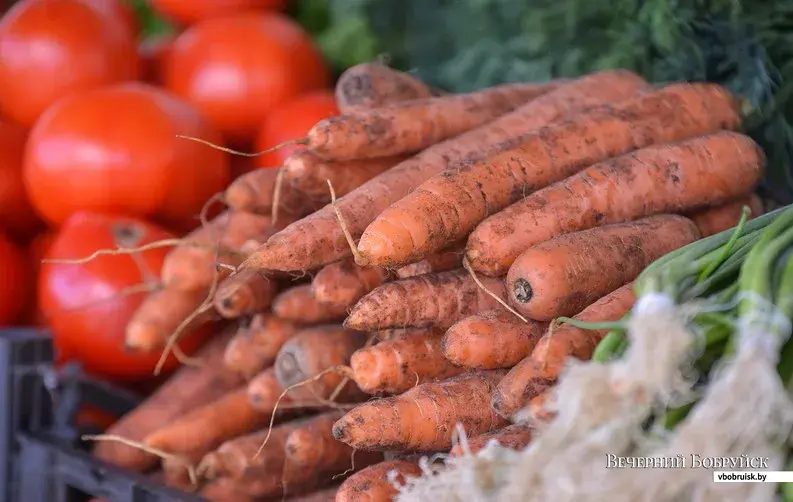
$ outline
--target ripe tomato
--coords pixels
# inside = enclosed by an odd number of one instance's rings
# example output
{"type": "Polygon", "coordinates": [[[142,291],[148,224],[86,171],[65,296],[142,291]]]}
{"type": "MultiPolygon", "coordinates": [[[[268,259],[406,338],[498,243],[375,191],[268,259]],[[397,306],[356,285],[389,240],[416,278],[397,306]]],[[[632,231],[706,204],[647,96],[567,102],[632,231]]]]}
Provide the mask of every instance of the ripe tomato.
{"type": "Polygon", "coordinates": [[[0,287],[0,327],[10,326],[23,312],[29,303],[32,287],[32,276],[28,259],[20,248],[4,235],[0,233],[0,283],[3,287],[0,287]]]}
{"type": "Polygon", "coordinates": [[[154,9],[166,17],[182,25],[188,25],[204,19],[230,14],[251,9],[274,10],[283,10],[286,6],[288,0],[151,0],[154,9]]]}
{"type": "MultiPolygon", "coordinates": [[[[53,333],[56,349],[81,361],[88,372],[119,380],[135,380],[150,376],[159,357],[160,353],[138,353],[124,350],[124,332],[126,324],[143,300],[145,293],[129,293],[128,288],[145,283],[142,267],[157,278],[168,249],[162,248],[139,253],[141,269],[130,255],[100,256],[84,264],[43,264],[38,283],[39,302],[53,333]]],[[[137,219],[85,212],[78,212],[68,219],[60,229],[47,254],[47,258],[79,258],[87,256],[99,249],[113,249],[118,246],[135,247],[174,236],[158,226],[137,219]]],[[[203,340],[203,332],[196,336],[185,337],[182,349],[191,354],[203,340]]],[[[166,367],[174,368],[177,362],[171,358],[166,367]]]]}
{"type": "Polygon", "coordinates": [[[106,6],[98,7],[100,0],[23,0],[10,9],[0,21],[0,106],[9,117],[24,125],[31,126],[45,109],[58,99],[76,91],[89,89],[120,81],[137,79],[139,73],[139,63],[134,36],[127,21],[117,15],[120,10],[106,6]]]}
{"type": "Polygon", "coordinates": [[[22,171],[23,167],[23,154],[27,137],[27,132],[24,128],[6,121],[0,121],[0,227],[13,236],[24,239],[30,238],[41,226],[41,222],[30,203],[24,187],[22,171]]]}
{"type": "MultiPolygon", "coordinates": [[[[255,151],[262,151],[289,140],[302,138],[320,120],[339,114],[334,95],[331,91],[319,90],[304,94],[284,103],[273,110],[266,118],[257,136],[255,146],[255,151]]],[[[274,167],[281,166],[288,155],[300,147],[296,146],[288,146],[265,154],[259,157],[259,166],[274,167]]]]}
{"type": "Polygon", "coordinates": [[[172,34],[157,35],[159,36],[150,37],[140,43],[138,50],[142,66],[142,80],[149,83],[160,85],[164,83],[165,65],[168,55],[172,49],[175,38],[172,34]]]}
{"type": "Polygon", "coordinates": [[[228,155],[195,142],[177,138],[177,134],[197,137],[216,143],[221,142],[221,136],[196,109],[163,90],[141,83],[126,83],[76,94],[58,102],[43,115],[31,132],[25,153],[24,180],[33,205],[45,219],[57,226],[79,209],[136,216],[157,215],[169,222],[180,223],[195,216],[209,196],[224,189],[229,180],[228,155]]]}
{"type": "Polygon", "coordinates": [[[243,143],[253,139],[262,121],[275,106],[306,91],[326,87],[330,81],[326,66],[308,34],[292,20],[279,13],[252,13],[248,12],[219,18],[210,18],[192,26],[179,36],[168,59],[166,74],[166,87],[193,103],[234,143],[243,143]]]}
{"type": "MultiPolygon", "coordinates": [[[[27,249],[27,253],[30,263],[31,276],[34,284],[38,281],[42,261],[45,257],[57,234],[54,230],[46,230],[33,238],[28,244],[27,249]]],[[[29,326],[46,326],[46,320],[41,312],[35,291],[31,291],[31,299],[26,310],[22,318],[22,323],[29,326]]]]}

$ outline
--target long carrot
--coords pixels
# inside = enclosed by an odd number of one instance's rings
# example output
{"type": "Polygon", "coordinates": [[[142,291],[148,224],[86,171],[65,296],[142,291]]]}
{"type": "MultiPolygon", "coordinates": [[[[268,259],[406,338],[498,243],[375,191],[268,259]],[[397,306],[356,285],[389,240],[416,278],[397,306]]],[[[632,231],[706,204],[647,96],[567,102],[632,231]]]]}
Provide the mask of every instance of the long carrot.
{"type": "MultiPolygon", "coordinates": [[[[276,183],[279,170],[274,168],[262,168],[251,171],[240,176],[229,185],[224,193],[224,201],[232,210],[260,214],[268,216],[272,213],[276,183]]],[[[282,183],[279,193],[278,208],[279,222],[297,219],[310,213],[319,208],[322,204],[315,201],[288,183],[282,183]]]]}
{"type": "Polygon", "coordinates": [[[253,317],[248,325],[240,328],[226,346],[224,357],[224,363],[227,369],[240,373],[247,378],[251,378],[264,369],[272,365],[282,345],[290,338],[299,332],[297,325],[293,323],[268,314],[258,314],[253,317]]]}
{"type": "MultiPolygon", "coordinates": [[[[598,331],[586,330],[569,325],[565,325],[545,335],[535,346],[530,356],[519,363],[501,380],[493,397],[493,408],[504,417],[510,417],[527,405],[531,399],[542,393],[555,383],[568,357],[586,360],[590,358],[600,339],[606,334],[607,330],[598,331]]],[[[629,283],[595,302],[573,318],[577,320],[591,322],[614,321],[619,320],[632,306],[635,300],[632,283],[629,283]]]]}
{"type": "Polygon", "coordinates": [[[303,284],[288,289],[279,294],[272,302],[272,312],[281,318],[305,324],[315,324],[333,322],[342,320],[346,314],[348,306],[343,304],[327,303],[321,303],[315,298],[310,284],[303,284]]]}
{"type": "MultiPolygon", "coordinates": [[[[280,409],[286,408],[294,403],[289,394],[285,395],[279,404],[278,400],[284,390],[276,377],[274,368],[271,367],[264,370],[257,375],[248,383],[247,391],[249,403],[260,412],[272,414],[277,403],[280,409]]],[[[312,403],[301,403],[301,405],[306,404],[308,408],[313,404],[317,404],[316,400],[312,403]]]]}
{"type": "Polygon", "coordinates": [[[227,277],[217,288],[214,298],[214,305],[218,312],[225,318],[236,318],[268,310],[277,290],[277,283],[263,272],[247,269],[227,277]]]}
{"type": "MultiPolygon", "coordinates": [[[[370,331],[402,327],[434,327],[446,329],[463,318],[486,310],[501,309],[500,304],[478,286],[463,268],[450,271],[423,275],[386,283],[365,296],[354,306],[345,322],[345,326],[355,329],[370,331]]],[[[503,279],[482,278],[482,282],[492,292],[504,300],[506,294],[503,279]]]]}
{"type": "Polygon", "coordinates": [[[460,366],[478,369],[510,368],[529,355],[535,344],[545,333],[548,323],[535,321],[523,322],[513,314],[504,310],[494,310],[483,312],[463,319],[448,329],[443,337],[442,348],[444,356],[450,361],[460,366]]]}
{"type": "MultiPolygon", "coordinates": [[[[339,326],[319,326],[304,330],[288,340],[280,350],[275,362],[275,370],[278,381],[285,388],[303,382],[332,367],[348,364],[352,354],[366,343],[366,333],[344,329],[339,326]]],[[[342,375],[329,372],[304,386],[295,388],[291,394],[293,400],[302,399],[310,400],[318,398],[328,398],[342,382],[342,375]]],[[[343,395],[349,398],[360,395],[360,391],[353,385],[346,385],[343,395]]]]}
{"type": "Polygon", "coordinates": [[[364,110],[325,119],[319,122],[307,133],[304,144],[320,158],[337,161],[390,156],[415,152],[484,124],[555,88],[559,83],[505,84],[466,94],[459,94],[401,102],[374,109],[364,110]]]}
{"type": "Polygon", "coordinates": [[[736,226],[741,218],[743,207],[746,206],[750,208],[749,220],[763,214],[763,205],[761,199],[755,194],[751,194],[735,200],[713,207],[687,213],[686,216],[690,218],[698,227],[703,237],[707,237],[736,226]]]}
{"type": "MultiPolygon", "coordinates": [[[[514,450],[521,450],[530,443],[532,436],[532,430],[527,424],[517,423],[505,427],[499,430],[482,434],[469,439],[467,442],[467,452],[475,455],[493,441],[504,448],[508,448],[514,450]]],[[[466,449],[460,444],[456,444],[449,453],[454,456],[460,456],[466,453],[466,449]]]]}
{"type": "Polygon", "coordinates": [[[424,383],[400,395],[365,403],[354,408],[333,425],[333,436],[357,449],[380,451],[397,450],[430,451],[448,451],[451,447],[456,424],[460,423],[467,434],[476,435],[501,428],[507,424],[505,420],[498,416],[489,405],[496,386],[505,373],[502,369],[460,375],[439,383],[424,383]]]}
{"type": "MultiPolygon", "coordinates": [[[[430,147],[371,180],[337,201],[337,207],[344,217],[348,230],[354,238],[360,237],[366,227],[386,208],[408,194],[423,182],[464,160],[478,160],[536,127],[536,120],[528,107],[530,103],[495,120],[484,121],[480,126],[456,137],[430,147]]],[[[351,250],[340,227],[333,207],[328,205],[309,216],[289,226],[274,236],[246,261],[246,267],[279,270],[309,270],[351,255],[351,250]]]]}
{"type": "Polygon", "coordinates": [[[482,222],[469,237],[466,256],[474,269],[488,275],[502,275],[519,254],[531,246],[562,234],[612,223],[618,223],[660,213],[678,213],[721,203],[740,195],[757,183],[763,175],[765,161],[762,149],[748,137],[732,132],[724,131],[674,144],[651,146],[630,154],[597,164],[569,178],[537,192],[482,222]]]}
{"type": "Polygon", "coordinates": [[[578,313],[593,302],[636,278],[645,267],[662,256],[700,238],[700,232],[691,220],[678,215],[657,215],[635,221],[602,226],[563,235],[535,245],[521,254],[510,267],[506,282],[510,302],[518,312],[534,320],[549,321],[560,316],[570,316],[578,313]]]}
{"type": "MultiPolygon", "coordinates": [[[[229,265],[235,266],[242,262],[240,248],[248,239],[265,239],[275,231],[271,226],[271,218],[247,212],[227,211],[212,220],[208,226],[197,229],[184,239],[185,243],[171,250],[165,259],[161,273],[163,284],[168,288],[193,291],[205,288],[212,284],[215,272],[215,252],[213,247],[219,245],[219,261],[229,265]]],[[[221,277],[228,274],[227,269],[221,269],[221,277]]]]}
{"type": "Polygon", "coordinates": [[[404,101],[431,97],[434,93],[424,83],[409,74],[392,69],[380,63],[373,62],[359,64],[349,68],[340,75],[335,87],[335,96],[338,107],[343,113],[347,113],[363,109],[370,109],[404,101]]]}
{"type": "Polygon", "coordinates": [[[338,305],[346,308],[350,307],[366,294],[390,279],[392,275],[388,270],[377,267],[358,267],[352,259],[345,259],[340,261],[327,265],[320,270],[312,281],[311,287],[314,298],[321,303],[338,305]]]}
{"type": "MultiPolygon", "coordinates": [[[[182,366],[175,373],[141,404],[113,424],[105,433],[116,435],[135,441],[142,441],[144,437],[170,422],[187,413],[219,398],[242,383],[242,379],[236,373],[228,371],[223,367],[222,362],[224,348],[233,332],[226,332],[215,336],[206,343],[195,356],[200,361],[200,366],[182,366]]],[[[158,461],[157,457],[145,453],[139,449],[115,442],[97,442],[94,448],[94,454],[105,461],[131,470],[142,471],[154,466],[158,461]]]]}
{"type": "MultiPolygon", "coordinates": [[[[205,289],[189,290],[185,291],[171,288],[165,288],[148,294],[126,325],[124,342],[125,346],[133,350],[148,352],[162,349],[165,345],[168,338],[186,318],[202,304],[209,291],[205,289]]],[[[185,328],[186,332],[190,332],[196,328],[218,317],[217,312],[210,309],[196,316],[185,328]]]]}
{"type": "MultiPolygon", "coordinates": [[[[652,144],[679,140],[737,125],[738,115],[731,96],[719,88],[703,85],[681,84],[650,92],[645,92],[611,106],[605,105],[540,128],[525,136],[518,145],[479,162],[466,165],[428,180],[409,195],[382,213],[364,232],[358,245],[358,252],[367,263],[383,266],[393,266],[417,260],[470,233],[482,220],[535,191],[567,177],[590,165],[652,144]],[[692,97],[700,109],[692,108],[692,97]]],[[[544,97],[549,100],[562,89],[544,97]]]]}
{"type": "Polygon", "coordinates": [[[398,492],[393,483],[403,484],[406,477],[417,477],[422,475],[422,471],[417,463],[401,460],[388,460],[366,468],[353,475],[343,482],[337,492],[335,502],[358,502],[364,500],[368,502],[392,502],[398,492]]]}
{"type": "Polygon", "coordinates": [[[350,360],[351,377],[362,391],[372,394],[380,392],[391,393],[400,393],[422,383],[440,380],[456,375],[465,371],[444,358],[441,348],[442,332],[427,330],[423,333],[417,333],[381,342],[375,345],[362,348],[353,353],[350,360]]]}
{"type": "Polygon", "coordinates": [[[321,160],[309,150],[299,150],[288,157],[284,163],[284,182],[288,182],[296,189],[310,197],[316,202],[321,202],[325,204],[331,201],[327,183],[329,179],[335,190],[337,196],[345,195],[369,180],[405,160],[405,156],[388,157],[331,162],[321,160]]]}
{"type": "Polygon", "coordinates": [[[402,279],[424,274],[435,272],[442,272],[462,267],[462,260],[465,250],[465,240],[462,240],[442,250],[431,254],[419,261],[403,266],[396,270],[397,277],[402,279]]]}

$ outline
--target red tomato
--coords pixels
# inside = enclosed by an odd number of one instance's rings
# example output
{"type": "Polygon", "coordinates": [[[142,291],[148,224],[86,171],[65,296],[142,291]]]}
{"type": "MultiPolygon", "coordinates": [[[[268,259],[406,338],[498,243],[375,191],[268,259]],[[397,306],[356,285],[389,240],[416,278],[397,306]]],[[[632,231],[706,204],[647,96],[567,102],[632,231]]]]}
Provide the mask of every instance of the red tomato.
{"type": "MultiPolygon", "coordinates": [[[[124,347],[125,325],[144,299],[144,293],[128,293],[126,289],[144,283],[144,276],[133,258],[128,255],[104,256],[82,264],[43,264],[38,283],[39,302],[53,333],[55,345],[59,352],[72,356],[81,361],[88,372],[119,380],[132,380],[150,377],[160,353],[143,353],[127,351],[124,347]]],[[[84,212],[74,214],[64,223],[47,254],[47,258],[79,258],[87,256],[99,249],[113,249],[118,246],[135,247],[174,236],[158,226],[137,219],[84,212]]],[[[141,263],[154,277],[159,277],[161,267],[168,249],[162,248],[139,253],[141,263]]],[[[183,349],[188,353],[194,352],[203,340],[203,332],[196,336],[184,337],[183,349]]],[[[165,367],[172,369],[178,363],[171,357],[165,367]]]]}
{"type": "Polygon", "coordinates": [[[138,50],[142,66],[142,79],[146,82],[159,85],[164,84],[165,64],[174,44],[175,36],[170,34],[165,34],[147,38],[147,39],[140,43],[138,50]]]}
{"type": "Polygon", "coordinates": [[[32,276],[28,259],[22,250],[4,235],[0,233],[0,284],[3,284],[0,288],[0,327],[10,326],[23,312],[26,307],[31,296],[32,284],[32,276]]]}
{"type": "Polygon", "coordinates": [[[129,31],[132,36],[137,38],[140,32],[141,28],[137,15],[133,8],[128,4],[128,0],[87,0],[94,7],[99,10],[104,14],[115,18],[121,21],[129,31]]]}
{"type": "Polygon", "coordinates": [[[75,417],[75,422],[78,427],[95,427],[101,430],[106,430],[118,420],[118,417],[108,412],[90,404],[86,403],[80,405],[80,406],[75,417]]]}
{"type": "MultiPolygon", "coordinates": [[[[262,151],[289,140],[302,138],[320,120],[339,114],[334,95],[331,91],[321,90],[308,93],[284,103],[276,108],[267,116],[256,138],[255,151],[262,151]]],[[[258,165],[266,167],[280,167],[289,154],[301,147],[295,146],[289,146],[268,153],[258,157],[258,165]]]]}
{"type": "Polygon", "coordinates": [[[251,9],[281,10],[286,7],[287,0],[150,0],[155,9],[166,17],[183,25],[188,25],[207,18],[217,17],[251,9]]]}
{"type": "Polygon", "coordinates": [[[274,107],[306,91],[326,87],[329,82],[329,74],[321,56],[306,32],[288,17],[277,13],[248,13],[208,19],[191,27],[178,37],[168,60],[166,74],[166,87],[193,103],[220,128],[230,141],[241,143],[252,140],[262,121],[274,107]]]}
{"type": "Polygon", "coordinates": [[[156,215],[169,222],[179,224],[197,214],[208,197],[224,189],[229,180],[228,154],[194,142],[177,138],[177,134],[197,137],[216,143],[222,142],[220,135],[196,109],[163,90],[141,83],[127,83],[85,92],[63,99],[47,111],[31,132],[25,155],[24,178],[32,203],[44,218],[56,226],[78,210],[118,213],[133,216],[156,215]]]}
{"type": "Polygon", "coordinates": [[[10,9],[0,21],[0,106],[11,118],[24,125],[31,126],[46,108],[58,99],[74,92],[93,88],[124,80],[135,80],[139,74],[139,63],[134,37],[127,22],[113,13],[119,10],[107,6],[97,7],[99,0],[23,0],[10,9]]]}
{"type": "MultiPolygon", "coordinates": [[[[50,247],[58,234],[52,230],[48,230],[39,234],[31,240],[27,247],[27,254],[30,261],[31,275],[35,283],[38,279],[41,266],[41,262],[45,257],[50,247]]],[[[32,290],[31,299],[22,320],[25,325],[34,326],[46,326],[46,320],[39,307],[37,296],[32,290]]]]}
{"type": "Polygon", "coordinates": [[[41,222],[30,203],[26,194],[23,179],[23,154],[27,136],[27,132],[24,128],[6,121],[0,121],[0,227],[16,237],[24,239],[30,238],[41,226],[41,222]]]}

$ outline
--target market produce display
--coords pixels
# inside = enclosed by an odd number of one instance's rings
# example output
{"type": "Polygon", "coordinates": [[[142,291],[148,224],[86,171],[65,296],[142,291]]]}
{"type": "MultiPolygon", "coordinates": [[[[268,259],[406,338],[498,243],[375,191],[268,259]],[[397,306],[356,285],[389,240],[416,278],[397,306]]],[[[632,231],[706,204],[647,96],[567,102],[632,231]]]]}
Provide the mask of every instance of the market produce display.
{"type": "MultiPolygon", "coordinates": [[[[173,30],[144,38],[126,6],[116,0],[22,0],[0,20],[0,67],[46,72],[62,64],[77,67],[88,49],[66,42],[55,66],[36,68],[2,44],[20,26],[36,25],[28,45],[45,36],[68,37],[37,18],[48,8],[108,22],[85,30],[130,46],[131,73],[104,71],[114,43],[92,49],[97,71],[34,94],[30,107],[0,98],[1,189],[12,194],[0,202],[0,257],[9,293],[0,294],[0,323],[6,326],[43,325],[52,330],[60,364],[76,360],[88,374],[130,387],[157,382],[141,404],[91,439],[95,457],[213,501],[568,500],[597,500],[603,494],[584,480],[587,467],[618,499],[638,500],[639,478],[662,501],[718,489],[708,473],[673,479],[605,470],[604,455],[659,454],[767,455],[780,467],[790,453],[779,438],[793,428],[793,405],[785,389],[793,371],[790,363],[792,209],[768,212],[755,191],[766,176],[767,152],[746,132],[746,98],[714,82],[652,82],[628,69],[609,69],[567,78],[503,82],[464,92],[448,92],[378,61],[353,64],[332,81],[333,70],[307,30],[285,13],[287,1],[150,2],[173,30]],[[476,476],[490,462],[506,462],[496,477],[476,476]],[[737,398],[750,402],[748,410],[733,410],[737,398]],[[720,436],[707,435],[716,420],[720,436]]],[[[746,499],[778,489],[772,484],[735,491],[746,499]]]]}

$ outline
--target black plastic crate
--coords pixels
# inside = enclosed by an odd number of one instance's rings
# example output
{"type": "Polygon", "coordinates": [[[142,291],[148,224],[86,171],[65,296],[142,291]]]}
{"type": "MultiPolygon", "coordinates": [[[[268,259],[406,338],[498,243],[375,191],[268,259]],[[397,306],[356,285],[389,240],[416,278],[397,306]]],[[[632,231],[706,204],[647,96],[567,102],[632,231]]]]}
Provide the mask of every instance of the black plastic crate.
{"type": "Polygon", "coordinates": [[[78,429],[74,420],[81,404],[90,404],[101,410],[120,416],[134,407],[139,401],[137,396],[106,383],[85,377],[76,365],[66,366],[57,371],[53,367],[53,349],[51,337],[47,331],[22,329],[0,331],[0,411],[4,414],[0,419],[0,497],[2,502],[80,502],[92,497],[101,497],[114,502],[169,502],[174,501],[199,502],[205,499],[160,484],[143,475],[122,469],[95,458],[88,451],[88,446],[79,439],[82,434],[99,432],[78,429]]]}

